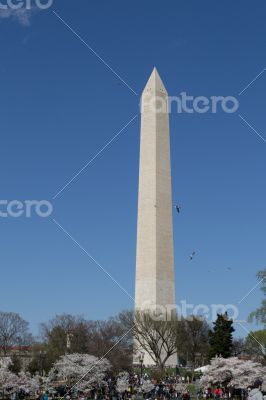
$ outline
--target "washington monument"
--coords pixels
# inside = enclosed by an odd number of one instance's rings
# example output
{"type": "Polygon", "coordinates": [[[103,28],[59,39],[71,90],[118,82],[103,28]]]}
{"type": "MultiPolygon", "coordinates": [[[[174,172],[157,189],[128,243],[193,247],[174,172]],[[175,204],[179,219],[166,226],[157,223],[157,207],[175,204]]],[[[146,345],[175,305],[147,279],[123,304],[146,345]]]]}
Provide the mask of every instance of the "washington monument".
{"type": "MultiPolygon", "coordinates": [[[[169,124],[168,94],[155,67],[142,93],[141,116],[140,155],[137,236],[135,308],[141,310],[148,310],[161,309],[168,305],[175,305],[175,297],[174,261],[173,250],[172,203],[169,124]]],[[[144,352],[144,364],[149,365],[154,364],[148,353],[144,352]]],[[[171,359],[167,363],[176,364],[176,360],[171,359]]]]}

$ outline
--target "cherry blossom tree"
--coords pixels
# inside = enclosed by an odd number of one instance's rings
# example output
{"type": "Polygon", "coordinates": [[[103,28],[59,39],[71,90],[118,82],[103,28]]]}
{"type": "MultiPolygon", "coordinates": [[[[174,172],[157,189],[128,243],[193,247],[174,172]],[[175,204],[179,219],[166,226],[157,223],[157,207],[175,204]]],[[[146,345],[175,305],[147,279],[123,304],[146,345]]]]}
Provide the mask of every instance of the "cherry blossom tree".
{"type": "Polygon", "coordinates": [[[31,377],[31,375],[30,373],[20,372],[17,377],[16,382],[16,389],[24,391],[26,393],[35,393],[40,387],[40,377],[38,376],[31,377]]]}
{"type": "Polygon", "coordinates": [[[153,383],[149,380],[144,380],[141,386],[141,388],[144,393],[148,393],[152,391],[154,388],[155,387],[153,383]]]}
{"type": "Polygon", "coordinates": [[[104,385],[104,378],[107,370],[111,368],[109,361],[105,359],[100,359],[94,356],[86,354],[81,354],[76,353],[72,354],[61,356],[57,362],[55,362],[53,367],[49,374],[49,381],[51,384],[59,380],[63,380],[67,382],[68,385],[72,385],[80,390],[91,389],[95,385],[100,386],[104,385]]]}
{"type": "Polygon", "coordinates": [[[261,379],[266,376],[266,368],[259,363],[254,362],[249,360],[248,361],[239,359],[236,357],[231,357],[226,359],[221,357],[217,357],[213,359],[212,358],[211,363],[207,369],[203,374],[201,381],[201,386],[206,386],[210,384],[220,384],[237,388],[245,388],[253,384],[254,381],[259,378],[261,379]]]}
{"type": "MultiPolygon", "coordinates": [[[[129,385],[130,387],[129,378],[129,373],[127,372],[123,372],[119,373],[116,384],[116,389],[118,393],[123,393],[128,390],[129,385]]],[[[151,392],[154,388],[155,387],[153,383],[148,379],[145,380],[144,379],[138,389],[140,393],[147,393],[151,392]]]]}
{"type": "Polygon", "coordinates": [[[11,364],[12,362],[10,357],[1,357],[0,360],[0,369],[8,369],[8,368],[11,364]]]}
{"type": "Polygon", "coordinates": [[[126,372],[122,372],[118,374],[116,385],[116,389],[118,393],[122,393],[128,390],[129,384],[129,374],[126,372]]]}
{"type": "Polygon", "coordinates": [[[5,390],[12,390],[14,385],[16,385],[17,377],[17,376],[10,371],[9,368],[12,363],[10,357],[3,357],[1,358],[0,359],[0,387],[5,390]]]}
{"type": "Polygon", "coordinates": [[[18,378],[15,374],[11,372],[6,368],[0,368],[0,387],[5,390],[16,390],[18,378]]]}
{"type": "Polygon", "coordinates": [[[26,393],[35,393],[39,389],[40,385],[40,377],[36,376],[32,378],[29,373],[21,372],[17,375],[10,371],[9,368],[12,363],[10,357],[4,357],[0,359],[0,386],[2,389],[15,392],[16,391],[22,390],[26,393]]]}
{"type": "Polygon", "coordinates": [[[177,392],[178,393],[184,393],[186,391],[187,387],[187,385],[185,383],[181,382],[174,384],[174,388],[177,392]]]}

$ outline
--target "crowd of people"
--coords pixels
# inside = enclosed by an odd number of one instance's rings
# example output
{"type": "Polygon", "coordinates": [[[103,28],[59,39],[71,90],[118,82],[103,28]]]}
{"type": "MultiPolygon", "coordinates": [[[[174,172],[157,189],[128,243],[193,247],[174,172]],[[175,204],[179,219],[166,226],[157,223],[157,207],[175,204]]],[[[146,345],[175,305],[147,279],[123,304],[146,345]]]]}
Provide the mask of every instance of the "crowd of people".
{"type": "Polygon", "coordinates": [[[47,392],[36,395],[36,400],[58,400],[63,398],[67,400],[71,400],[75,399],[80,400],[145,400],[190,400],[192,397],[198,399],[212,399],[216,400],[225,399],[254,400],[266,400],[266,393],[261,390],[262,381],[256,381],[253,386],[246,389],[236,389],[219,386],[209,387],[204,389],[200,389],[192,395],[189,390],[189,386],[182,378],[174,376],[158,381],[152,379],[146,374],[142,377],[136,374],[128,375],[128,386],[122,390],[118,390],[117,378],[113,377],[109,377],[106,381],[106,385],[100,387],[96,387],[89,391],[79,392],[76,388],[60,387],[51,393],[47,392]]]}
{"type": "Polygon", "coordinates": [[[129,374],[126,387],[122,391],[118,386],[118,378],[113,376],[108,378],[105,385],[81,392],[76,388],[62,387],[64,386],[59,387],[55,390],[37,394],[36,400],[58,400],[63,398],[67,400],[77,399],[78,400],[118,400],[161,399],[168,400],[173,399],[190,400],[191,396],[187,386],[180,377],[166,377],[165,379],[161,380],[150,379],[148,375],[144,373],[143,378],[136,374],[129,374]]]}
{"type": "Polygon", "coordinates": [[[237,389],[233,388],[228,388],[220,386],[213,387],[209,387],[203,390],[200,390],[197,395],[198,398],[211,399],[230,399],[234,398],[252,400],[266,400],[266,392],[262,390],[262,381],[256,380],[253,385],[246,389],[242,388],[237,389]]]}

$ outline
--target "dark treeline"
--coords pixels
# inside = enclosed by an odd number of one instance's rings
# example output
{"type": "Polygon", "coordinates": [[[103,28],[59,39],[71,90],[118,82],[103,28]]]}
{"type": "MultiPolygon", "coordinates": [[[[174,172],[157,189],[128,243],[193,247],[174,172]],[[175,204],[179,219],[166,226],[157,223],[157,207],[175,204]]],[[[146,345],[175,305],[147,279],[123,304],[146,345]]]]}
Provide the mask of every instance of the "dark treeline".
{"type": "Polygon", "coordinates": [[[117,317],[102,321],[90,321],[81,316],[74,316],[65,314],[57,316],[46,323],[42,323],[40,327],[40,336],[36,340],[29,331],[29,324],[17,314],[0,312],[0,347],[2,355],[12,355],[13,367],[16,372],[21,368],[20,354],[26,351],[30,352],[30,361],[27,368],[32,374],[38,372],[42,374],[48,372],[59,357],[68,353],[90,354],[99,358],[104,357],[109,360],[115,373],[124,370],[132,370],[133,336],[137,343],[149,353],[159,368],[163,369],[168,358],[177,351],[179,358],[179,363],[184,366],[189,365],[193,371],[198,366],[206,364],[212,356],[219,355],[226,357],[243,354],[256,354],[259,361],[265,362],[265,355],[259,354],[258,349],[254,349],[256,342],[251,340],[249,336],[245,339],[233,339],[233,323],[226,314],[217,316],[216,322],[211,326],[202,318],[192,316],[185,318],[172,317],[170,321],[161,320],[148,312],[136,313],[127,311],[120,313],[117,317]],[[19,349],[15,354],[10,351],[15,348],[19,349]]]}
{"type": "MultiPolygon", "coordinates": [[[[185,318],[172,313],[170,318],[166,318],[155,312],[141,312],[123,311],[118,316],[102,321],[94,321],[88,320],[81,316],[76,316],[65,314],[57,316],[40,326],[40,334],[38,339],[34,338],[29,329],[29,323],[18,314],[11,312],[0,312],[0,356],[12,356],[14,373],[21,369],[21,356],[25,355],[31,361],[27,363],[28,372],[48,372],[59,357],[68,353],[90,354],[99,358],[104,357],[109,360],[115,373],[124,370],[132,370],[134,346],[141,348],[148,352],[158,368],[163,369],[168,359],[177,352],[180,365],[184,366],[189,365],[193,372],[196,367],[208,363],[211,358],[217,356],[227,357],[245,355],[266,365],[266,355],[262,348],[266,345],[266,329],[251,332],[246,338],[242,339],[233,338],[234,329],[232,320],[226,314],[218,314],[215,322],[209,324],[203,317],[193,316],[185,318]]],[[[251,314],[250,318],[265,325],[266,321],[266,301],[264,297],[261,307],[251,314]]],[[[262,291],[265,297],[266,291],[266,269],[258,273],[262,291]]]]}

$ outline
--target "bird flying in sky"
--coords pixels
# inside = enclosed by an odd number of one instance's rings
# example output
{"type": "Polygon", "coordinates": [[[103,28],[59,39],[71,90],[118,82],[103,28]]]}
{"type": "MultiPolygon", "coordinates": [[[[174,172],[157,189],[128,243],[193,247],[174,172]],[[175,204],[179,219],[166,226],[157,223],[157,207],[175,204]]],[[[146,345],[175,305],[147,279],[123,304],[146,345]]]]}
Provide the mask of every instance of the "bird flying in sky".
{"type": "Polygon", "coordinates": [[[181,208],[178,204],[177,204],[176,203],[175,208],[178,214],[179,212],[180,214],[181,208]]]}

